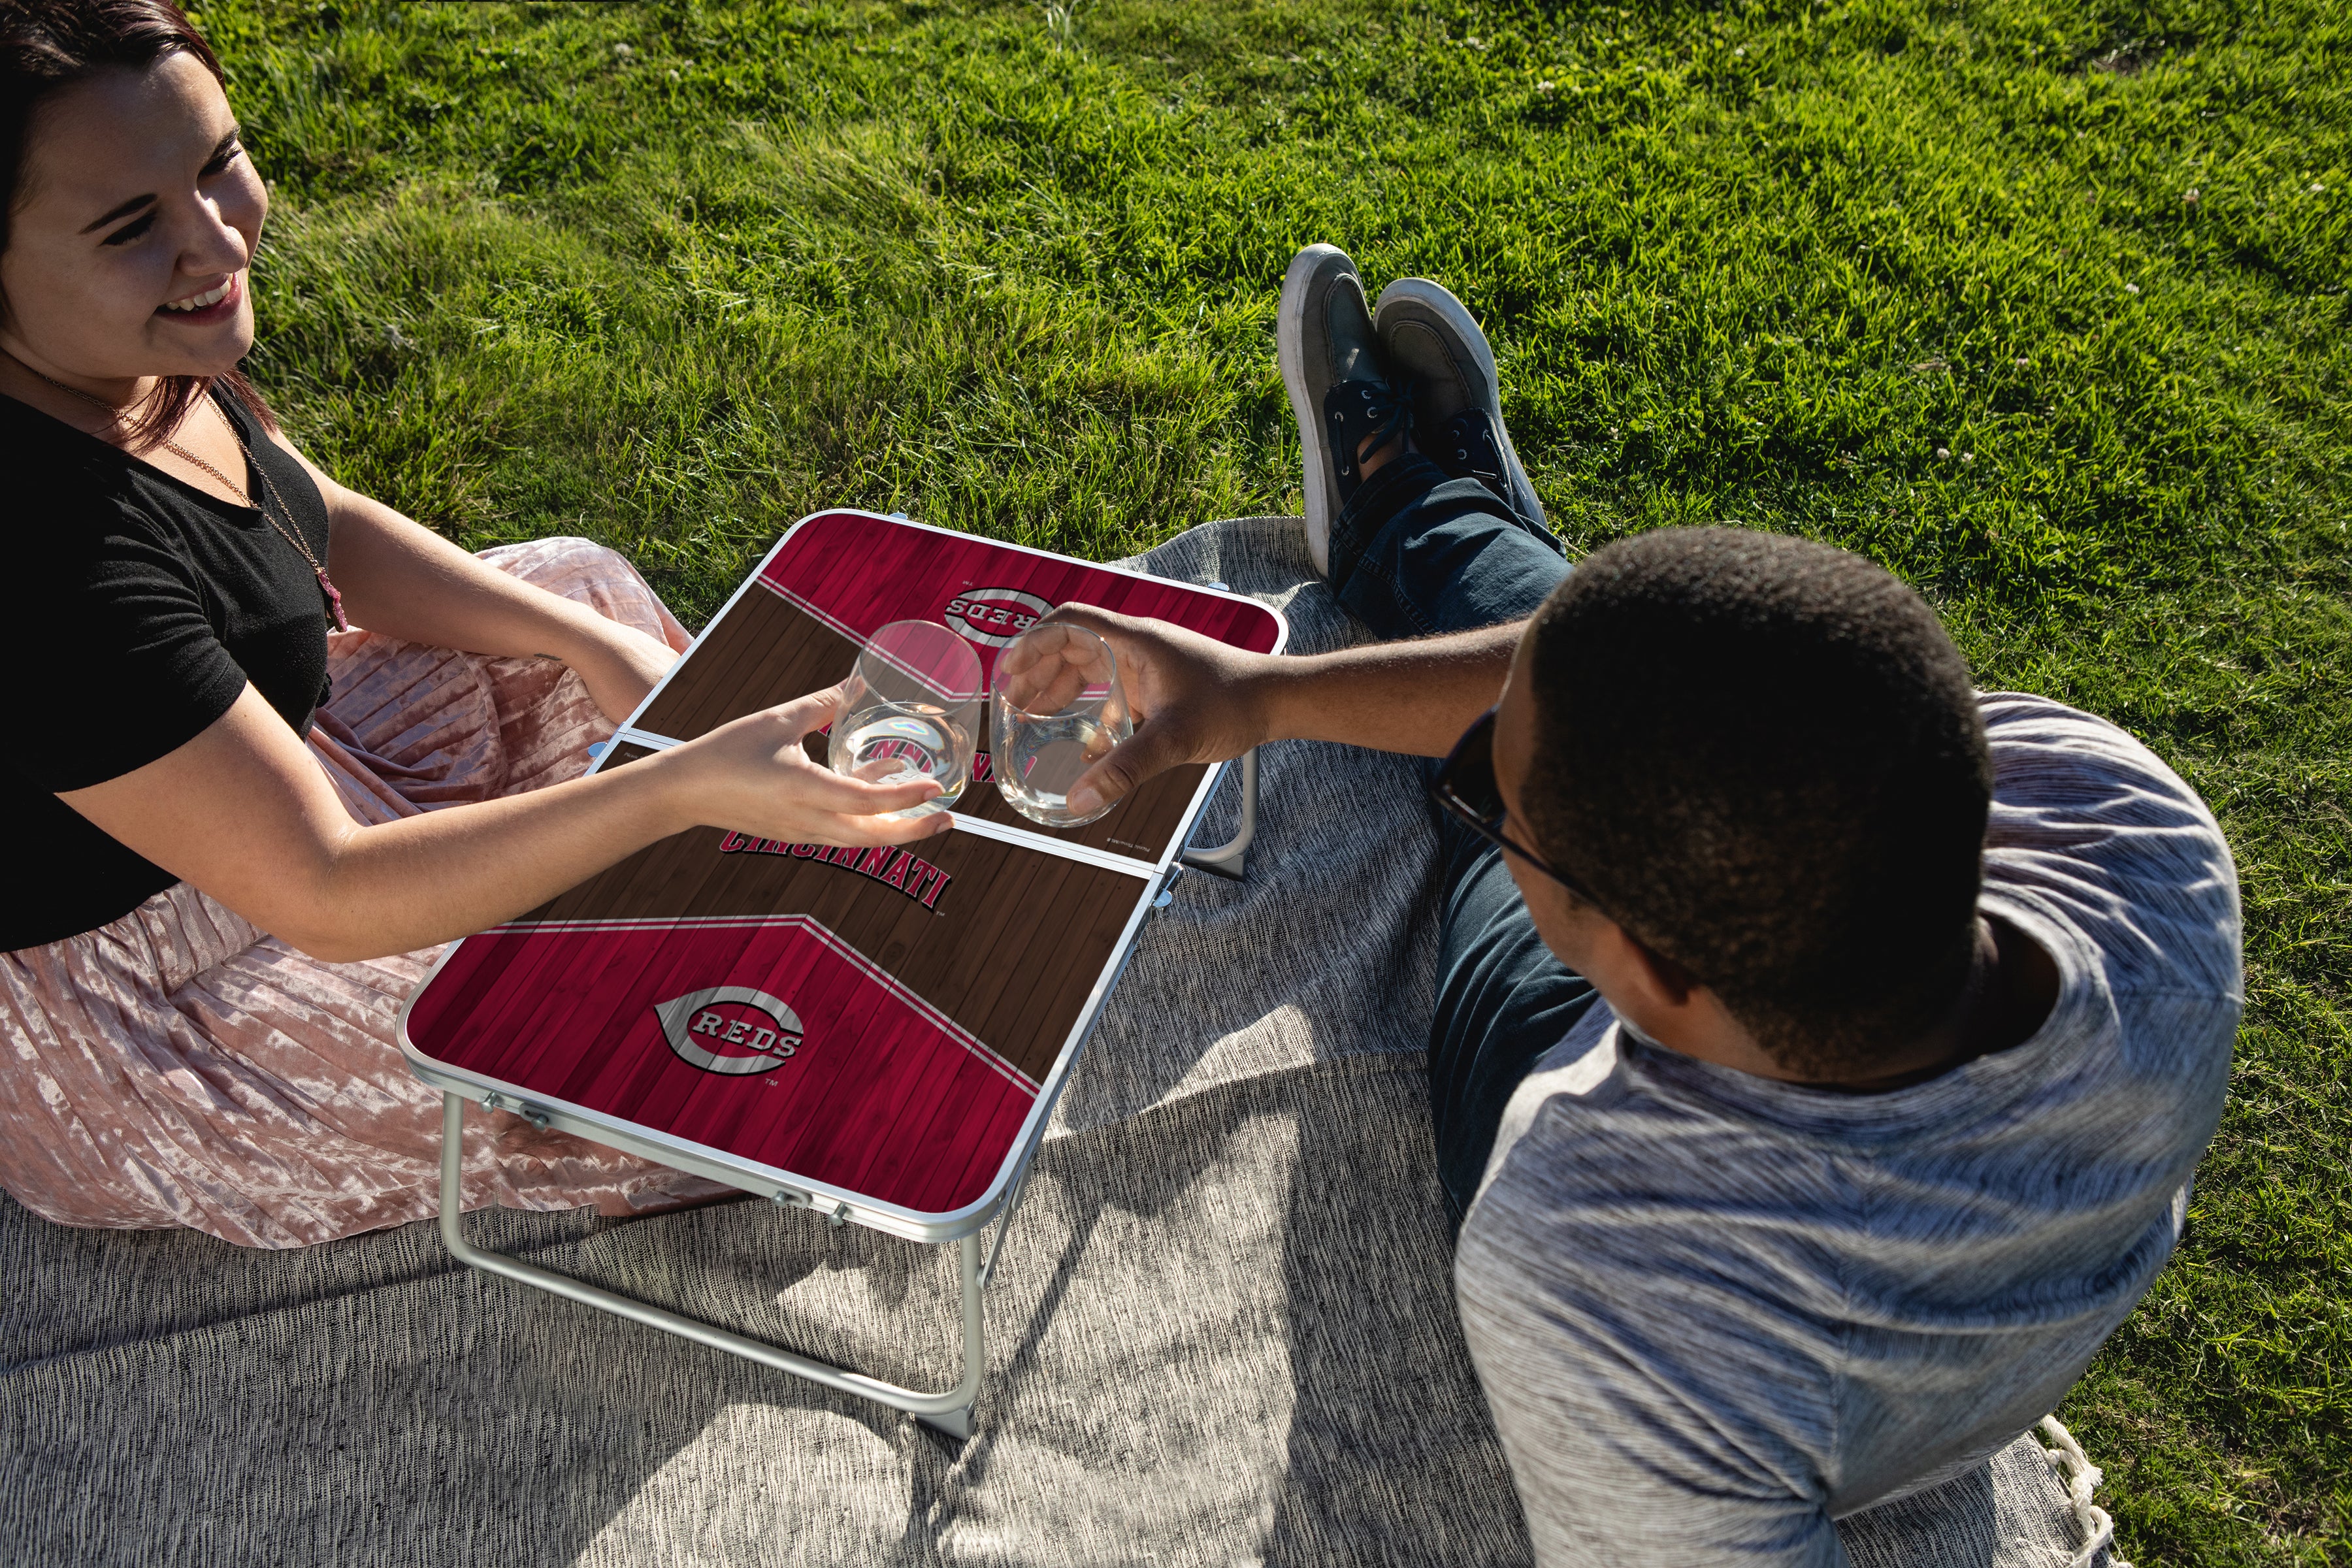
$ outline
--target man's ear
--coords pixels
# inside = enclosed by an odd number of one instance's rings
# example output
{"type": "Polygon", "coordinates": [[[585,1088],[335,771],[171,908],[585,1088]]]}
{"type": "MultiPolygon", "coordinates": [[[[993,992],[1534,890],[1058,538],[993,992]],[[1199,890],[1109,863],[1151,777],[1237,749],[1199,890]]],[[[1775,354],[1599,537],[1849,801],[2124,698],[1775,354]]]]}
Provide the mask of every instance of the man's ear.
{"type": "Polygon", "coordinates": [[[1691,972],[1675,961],[1659,952],[1620,926],[1614,926],[1617,936],[1633,953],[1663,999],[1678,1007],[1687,1005],[1693,993],[1702,987],[1702,984],[1691,972]]]}

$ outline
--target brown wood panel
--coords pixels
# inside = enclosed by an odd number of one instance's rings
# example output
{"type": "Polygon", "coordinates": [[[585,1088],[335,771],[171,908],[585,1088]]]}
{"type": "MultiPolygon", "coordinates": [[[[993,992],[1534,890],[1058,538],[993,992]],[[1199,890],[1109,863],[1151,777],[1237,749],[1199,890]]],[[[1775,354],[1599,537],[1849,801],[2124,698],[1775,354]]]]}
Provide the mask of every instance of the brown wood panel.
{"type": "MultiPolygon", "coordinates": [[[[1047,1072],[1149,884],[1146,879],[976,834],[952,833],[911,847],[911,853],[949,875],[934,908],[851,867],[751,850],[721,853],[726,833],[698,828],[654,844],[522,918],[530,921],[804,914],[817,921],[1034,1079],[1047,1072]]],[[[646,752],[620,746],[607,765],[624,765],[646,752]]]]}
{"type": "Polygon", "coordinates": [[[688,658],[635,724],[644,731],[684,740],[695,738],[730,721],[838,683],[853,672],[859,646],[755,583],[702,633],[688,658]]]}
{"type": "MultiPolygon", "coordinates": [[[[637,729],[686,741],[731,721],[835,684],[851,673],[858,645],[756,584],[709,628],[659,696],[636,721],[637,729]]],[[[1098,821],[1073,829],[1053,829],[1033,822],[1014,810],[992,782],[970,785],[955,807],[956,812],[1102,851],[1155,861],[1167,847],[1205,770],[1191,764],[1155,777],[1098,821]]],[[[810,754],[822,763],[826,752],[823,737],[811,737],[810,754]]]]}

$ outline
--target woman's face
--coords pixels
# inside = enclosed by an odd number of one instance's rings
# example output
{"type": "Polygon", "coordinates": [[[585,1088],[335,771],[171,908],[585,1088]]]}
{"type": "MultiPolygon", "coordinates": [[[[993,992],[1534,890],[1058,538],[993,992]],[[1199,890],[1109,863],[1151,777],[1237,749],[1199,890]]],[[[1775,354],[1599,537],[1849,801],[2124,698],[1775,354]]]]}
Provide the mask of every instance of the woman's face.
{"type": "Polygon", "coordinates": [[[255,337],[247,273],[267,210],[267,193],[237,142],[236,124],[222,88],[196,58],[176,50],[144,69],[110,68],[53,95],[35,113],[0,274],[7,309],[0,345],[39,372],[86,388],[145,376],[219,374],[235,367],[255,337]]]}

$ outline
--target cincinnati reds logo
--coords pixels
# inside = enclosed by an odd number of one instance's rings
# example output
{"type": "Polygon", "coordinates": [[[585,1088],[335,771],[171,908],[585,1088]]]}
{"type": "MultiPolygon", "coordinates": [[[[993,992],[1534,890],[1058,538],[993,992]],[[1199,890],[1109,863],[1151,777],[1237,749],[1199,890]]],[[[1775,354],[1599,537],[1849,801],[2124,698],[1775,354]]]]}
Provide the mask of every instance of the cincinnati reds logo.
{"type": "Polygon", "coordinates": [[[669,1047],[681,1059],[705,1071],[739,1076],[767,1072],[783,1064],[797,1049],[804,1034],[801,1021],[788,1005],[766,993],[745,986],[726,985],[698,990],[653,1007],[669,1047]]]}
{"type": "Polygon", "coordinates": [[[1005,647],[1054,607],[1045,599],[1026,592],[1005,587],[972,589],[953,597],[943,613],[944,624],[973,642],[994,647],[1005,647]]]}

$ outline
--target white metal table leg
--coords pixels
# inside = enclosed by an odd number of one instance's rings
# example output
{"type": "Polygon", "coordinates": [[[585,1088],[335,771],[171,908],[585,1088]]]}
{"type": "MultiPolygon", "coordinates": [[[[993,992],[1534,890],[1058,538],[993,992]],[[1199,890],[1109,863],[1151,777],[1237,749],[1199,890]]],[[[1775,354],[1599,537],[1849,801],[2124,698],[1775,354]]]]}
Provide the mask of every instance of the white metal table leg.
{"type": "Polygon", "coordinates": [[[925,1394],[860,1374],[616,1293],[469,1242],[463,1232],[461,1181],[464,1100],[455,1093],[445,1093],[439,1229],[452,1254],[464,1263],[821,1384],[901,1409],[957,1438],[971,1436],[973,1405],[985,1363],[977,1232],[959,1241],[962,1309],[962,1373],[955,1387],[940,1394],[925,1394]]]}
{"type": "Polygon", "coordinates": [[[1241,879],[1244,872],[1246,853],[1254,839],[1257,815],[1257,758],[1255,747],[1241,757],[1241,803],[1237,827],[1234,837],[1225,844],[1206,849],[1186,849],[1180,857],[1181,864],[1231,879],[1241,879]]]}

